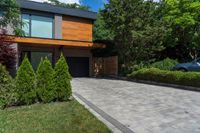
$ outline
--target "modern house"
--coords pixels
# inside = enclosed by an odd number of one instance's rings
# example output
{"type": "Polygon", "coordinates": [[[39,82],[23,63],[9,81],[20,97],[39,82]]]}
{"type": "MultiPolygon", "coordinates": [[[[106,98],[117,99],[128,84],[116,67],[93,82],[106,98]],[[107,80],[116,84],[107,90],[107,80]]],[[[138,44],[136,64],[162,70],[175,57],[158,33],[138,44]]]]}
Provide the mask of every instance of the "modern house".
{"type": "MultiPolygon", "coordinates": [[[[21,18],[24,23],[23,29],[25,33],[25,37],[16,37],[12,40],[17,51],[17,62],[18,66],[22,60],[25,54],[27,54],[34,69],[36,70],[39,63],[42,57],[48,57],[52,64],[55,64],[59,57],[62,51],[67,60],[72,76],[92,76],[92,55],[91,50],[95,48],[103,48],[105,45],[93,43],[92,32],[94,22],[96,18],[96,13],[77,9],[64,8],[44,3],[40,3],[26,0],[17,0],[20,6],[21,10],[21,18]]],[[[8,28],[11,35],[12,29],[8,28]]]]}

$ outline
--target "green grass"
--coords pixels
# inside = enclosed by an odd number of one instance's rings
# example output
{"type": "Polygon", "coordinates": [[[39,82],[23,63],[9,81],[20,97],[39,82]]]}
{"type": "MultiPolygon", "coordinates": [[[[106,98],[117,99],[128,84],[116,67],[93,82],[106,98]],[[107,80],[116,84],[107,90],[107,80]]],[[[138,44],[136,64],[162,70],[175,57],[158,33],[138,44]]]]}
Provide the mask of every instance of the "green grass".
{"type": "Polygon", "coordinates": [[[111,132],[103,123],[98,120],[94,116],[75,100],[72,100],[72,101],[60,103],[41,104],[37,104],[30,106],[26,106],[14,108],[10,108],[5,110],[0,110],[0,133],[55,133],[111,133],[111,132]]]}

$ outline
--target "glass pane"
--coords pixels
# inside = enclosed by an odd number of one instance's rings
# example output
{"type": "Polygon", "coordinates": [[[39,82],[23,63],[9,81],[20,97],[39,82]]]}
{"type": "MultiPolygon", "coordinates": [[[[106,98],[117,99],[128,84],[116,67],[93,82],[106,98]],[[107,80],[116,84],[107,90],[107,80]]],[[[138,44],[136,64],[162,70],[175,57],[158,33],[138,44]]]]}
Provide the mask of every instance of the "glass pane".
{"type": "Polygon", "coordinates": [[[30,16],[27,14],[22,14],[22,20],[23,24],[22,29],[25,33],[25,36],[30,36],[30,29],[29,31],[30,25],[30,16]]]}
{"type": "Polygon", "coordinates": [[[53,36],[53,18],[47,17],[38,16],[32,15],[31,30],[31,36],[34,37],[50,38],[54,37],[53,36]]]}
{"type": "Polygon", "coordinates": [[[31,63],[33,67],[34,70],[36,71],[39,64],[42,58],[43,58],[47,57],[50,61],[52,64],[52,53],[50,52],[31,52],[31,63]]]}

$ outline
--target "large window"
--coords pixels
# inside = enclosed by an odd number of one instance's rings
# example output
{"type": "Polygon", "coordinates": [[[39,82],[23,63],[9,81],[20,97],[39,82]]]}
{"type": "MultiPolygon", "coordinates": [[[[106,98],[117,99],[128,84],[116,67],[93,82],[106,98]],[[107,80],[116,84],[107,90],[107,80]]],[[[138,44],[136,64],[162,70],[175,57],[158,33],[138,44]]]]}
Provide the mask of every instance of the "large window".
{"type": "Polygon", "coordinates": [[[25,55],[27,55],[32,65],[34,70],[36,71],[41,60],[43,58],[47,57],[53,65],[53,53],[51,52],[42,52],[28,51],[24,51],[22,54],[22,58],[21,61],[23,59],[25,55]]]}
{"type": "Polygon", "coordinates": [[[41,16],[26,14],[22,14],[22,21],[24,24],[22,28],[25,33],[25,36],[35,37],[48,38],[53,38],[53,18],[51,17],[41,16]]]}

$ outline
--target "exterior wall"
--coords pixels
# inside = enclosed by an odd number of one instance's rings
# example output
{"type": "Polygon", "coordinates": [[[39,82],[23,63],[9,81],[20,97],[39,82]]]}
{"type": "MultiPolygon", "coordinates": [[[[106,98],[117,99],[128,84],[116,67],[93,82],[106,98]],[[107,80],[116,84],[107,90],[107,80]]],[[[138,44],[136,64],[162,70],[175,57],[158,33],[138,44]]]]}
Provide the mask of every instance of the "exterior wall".
{"type": "Polygon", "coordinates": [[[62,33],[63,39],[68,40],[85,41],[93,42],[92,41],[92,33],[93,21],[91,20],[75,17],[67,16],[63,16],[62,29],[62,33]]]}
{"type": "Polygon", "coordinates": [[[62,39],[62,16],[60,15],[55,15],[54,18],[54,23],[55,27],[54,25],[55,35],[55,39],[62,39]]]}
{"type": "Polygon", "coordinates": [[[65,47],[59,46],[61,47],[55,46],[44,46],[46,47],[42,46],[35,45],[23,44],[19,44],[18,56],[18,60],[19,60],[21,56],[21,52],[24,51],[41,51],[52,52],[53,54],[53,63],[55,64],[59,58],[62,51],[65,57],[67,56],[70,57],[88,57],[89,59],[89,74],[91,77],[92,73],[92,54],[90,50],[91,49],[80,49],[80,48],[78,49],[65,47]]]}

